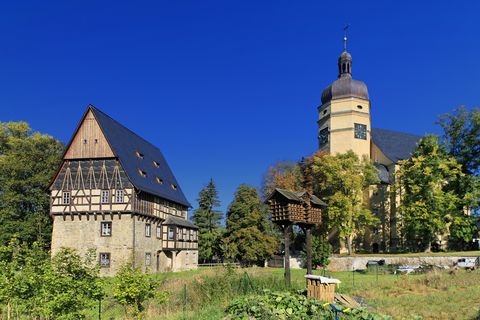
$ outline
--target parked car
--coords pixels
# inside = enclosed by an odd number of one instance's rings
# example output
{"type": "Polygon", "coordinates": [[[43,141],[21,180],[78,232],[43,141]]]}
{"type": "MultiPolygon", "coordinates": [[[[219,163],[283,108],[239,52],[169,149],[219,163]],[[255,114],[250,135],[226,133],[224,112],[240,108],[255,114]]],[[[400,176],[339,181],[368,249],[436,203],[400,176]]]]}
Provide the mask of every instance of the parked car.
{"type": "Polygon", "coordinates": [[[473,257],[471,258],[464,258],[458,259],[455,265],[457,268],[469,270],[473,270],[477,268],[480,264],[480,257],[475,258],[473,257]]]}

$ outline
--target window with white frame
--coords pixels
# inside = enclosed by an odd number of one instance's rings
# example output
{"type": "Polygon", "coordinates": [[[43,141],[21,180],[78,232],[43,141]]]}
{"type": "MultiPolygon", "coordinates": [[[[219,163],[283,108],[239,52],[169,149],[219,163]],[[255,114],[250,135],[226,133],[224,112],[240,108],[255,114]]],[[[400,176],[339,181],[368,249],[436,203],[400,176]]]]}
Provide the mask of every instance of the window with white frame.
{"type": "Polygon", "coordinates": [[[183,240],[183,229],[179,227],[178,229],[177,227],[178,236],[178,240],[183,240]]]}
{"type": "Polygon", "coordinates": [[[110,267],[111,260],[110,257],[110,253],[100,253],[99,258],[100,262],[100,266],[103,268],[107,268],[110,267]]]}
{"type": "Polygon", "coordinates": [[[116,190],[115,197],[115,202],[118,203],[123,203],[124,201],[124,190],[116,190]]]}
{"type": "Polygon", "coordinates": [[[191,232],[188,228],[186,231],[186,240],[189,241],[190,241],[190,232],[191,232]]]}
{"type": "Polygon", "coordinates": [[[71,197],[70,196],[70,192],[63,192],[63,195],[62,200],[63,204],[70,204],[71,197]]]}
{"type": "Polygon", "coordinates": [[[109,203],[109,190],[102,190],[101,193],[101,203],[109,203]]]}
{"type": "Polygon", "coordinates": [[[145,252],[145,266],[150,266],[151,264],[151,253],[147,252],[146,254],[145,252]]]}
{"type": "Polygon", "coordinates": [[[151,237],[151,224],[149,223],[148,222],[145,226],[145,236],[147,237],[151,237]]]}
{"type": "Polygon", "coordinates": [[[168,240],[174,240],[174,230],[175,230],[173,226],[169,226],[168,229],[168,240]]]}
{"type": "Polygon", "coordinates": [[[105,237],[106,236],[111,236],[112,234],[112,222],[101,222],[101,236],[105,237]]]}
{"type": "Polygon", "coordinates": [[[162,228],[160,224],[158,224],[156,228],[156,237],[159,239],[161,239],[161,228],[162,228]]]}

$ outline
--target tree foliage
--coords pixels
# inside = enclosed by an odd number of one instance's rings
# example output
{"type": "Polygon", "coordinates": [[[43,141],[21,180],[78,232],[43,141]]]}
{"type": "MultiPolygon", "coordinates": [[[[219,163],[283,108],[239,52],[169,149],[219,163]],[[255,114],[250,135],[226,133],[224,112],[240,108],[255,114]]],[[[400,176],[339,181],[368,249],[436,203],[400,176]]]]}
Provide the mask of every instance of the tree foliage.
{"type": "Polygon", "coordinates": [[[0,123],[0,244],[7,244],[11,238],[16,237],[22,242],[32,243],[36,241],[43,241],[48,248],[51,231],[51,223],[48,215],[49,211],[49,197],[47,191],[48,186],[59,164],[63,150],[63,145],[51,136],[33,132],[26,122],[12,122],[0,123]]]}
{"type": "Polygon", "coordinates": [[[246,185],[240,185],[235,193],[235,197],[228,209],[226,224],[226,232],[224,240],[225,248],[225,256],[229,259],[239,261],[243,264],[248,265],[263,263],[268,258],[272,256],[278,247],[278,241],[274,235],[273,226],[268,217],[268,208],[261,200],[256,189],[246,185]]]}
{"type": "Polygon", "coordinates": [[[476,108],[469,110],[462,106],[451,113],[448,113],[441,116],[438,122],[442,127],[444,131],[444,141],[448,151],[457,161],[458,163],[462,165],[462,169],[465,173],[470,174],[478,175],[480,167],[480,108],[476,108]]]}
{"type": "Polygon", "coordinates": [[[267,172],[264,177],[262,184],[262,194],[265,199],[275,188],[279,188],[294,191],[303,191],[303,177],[301,167],[299,163],[288,161],[284,162],[277,162],[274,166],[270,166],[267,172]]]}
{"type": "Polygon", "coordinates": [[[13,239],[7,246],[0,247],[0,302],[7,304],[7,313],[21,315],[37,319],[85,319],[85,312],[93,306],[102,297],[103,293],[98,276],[98,268],[93,260],[95,253],[91,252],[83,259],[71,249],[62,249],[51,259],[45,251],[35,242],[31,245],[21,244],[17,239],[13,239]]]}
{"type": "MultiPolygon", "coordinates": [[[[327,267],[330,262],[329,258],[332,254],[332,246],[329,242],[325,240],[318,234],[312,234],[312,266],[315,268],[319,267],[323,267],[323,268],[327,267]]],[[[302,259],[306,260],[306,248],[304,244],[301,254],[302,259]]]]}
{"type": "Polygon", "coordinates": [[[220,223],[223,216],[222,212],[214,208],[220,207],[220,202],[218,198],[218,192],[214,183],[213,179],[200,191],[198,201],[199,207],[195,211],[192,217],[193,222],[199,227],[199,259],[205,262],[221,256],[221,240],[223,232],[220,223]]]}
{"type": "Polygon", "coordinates": [[[378,178],[376,174],[376,170],[371,161],[365,157],[361,159],[351,150],[346,153],[333,155],[318,153],[314,154],[309,161],[313,177],[313,184],[315,194],[328,203],[324,220],[324,224],[328,229],[337,228],[340,234],[340,238],[346,240],[347,248],[350,255],[353,251],[352,244],[352,239],[354,235],[361,234],[370,226],[378,223],[378,218],[375,217],[367,207],[365,192],[368,187],[373,184],[378,182],[378,178]]]}
{"type": "Polygon", "coordinates": [[[400,208],[404,223],[405,233],[411,249],[423,248],[428,252],[431,248],[431,244],[435,241],[437,236],[448,232],[449,228],[455,231],[455,236],[465,239],[473,237],[468,228],[470,218],[465,213],[465,198],[471,195],[460,195],[452,188],[453,184],[464,176],[461,165],[453,157],[449,156],[444,146],[438,143],[438,137],[431,135],[420,140],[415,151],[410,159],[401,161],[398,173],[398,179],[402,193],[402,200],[400,208]]]}

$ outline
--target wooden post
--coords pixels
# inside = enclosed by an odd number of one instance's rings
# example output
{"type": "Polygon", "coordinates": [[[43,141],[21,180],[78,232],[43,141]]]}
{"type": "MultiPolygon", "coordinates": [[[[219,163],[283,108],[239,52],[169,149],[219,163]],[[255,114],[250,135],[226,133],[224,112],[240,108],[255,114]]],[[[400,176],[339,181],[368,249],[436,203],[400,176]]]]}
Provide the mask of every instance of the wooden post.
{"type": "Polygon", "coordinates": [[[290,233],[292,226],[291,224],[287,224],[284,228],[284,243],[285,247],[284,254],[284,266],[285,272],[284,274],[287,285],[289,286],[291,285],[290,264],[290,247],[289,249],[290,243],[290,233]]]}
{"type": "Polygon", "coordinates": [[[305,228],[306,244],[306,250],[307,268],[307,274],[312,274],[312,227],[311,225],[307,225],[305,228]]]}

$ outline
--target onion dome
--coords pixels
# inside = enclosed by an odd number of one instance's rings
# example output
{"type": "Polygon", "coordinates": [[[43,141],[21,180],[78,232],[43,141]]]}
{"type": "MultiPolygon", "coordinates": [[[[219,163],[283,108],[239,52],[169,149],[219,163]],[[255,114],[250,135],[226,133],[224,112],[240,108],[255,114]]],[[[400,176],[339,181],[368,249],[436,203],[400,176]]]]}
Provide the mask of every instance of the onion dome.
{"type": "Polygon", "coordinates": [[[329,102],[336,99],[352,97],[369,100],[368,90],[366,84],[361,81],[352,79],[352,56],[346,49],[346,44],[344,50],[338,60],[338,70],[339,72],[338,79],[335,81],[322,92],[321,100],[322,104],[329,102]]]}

